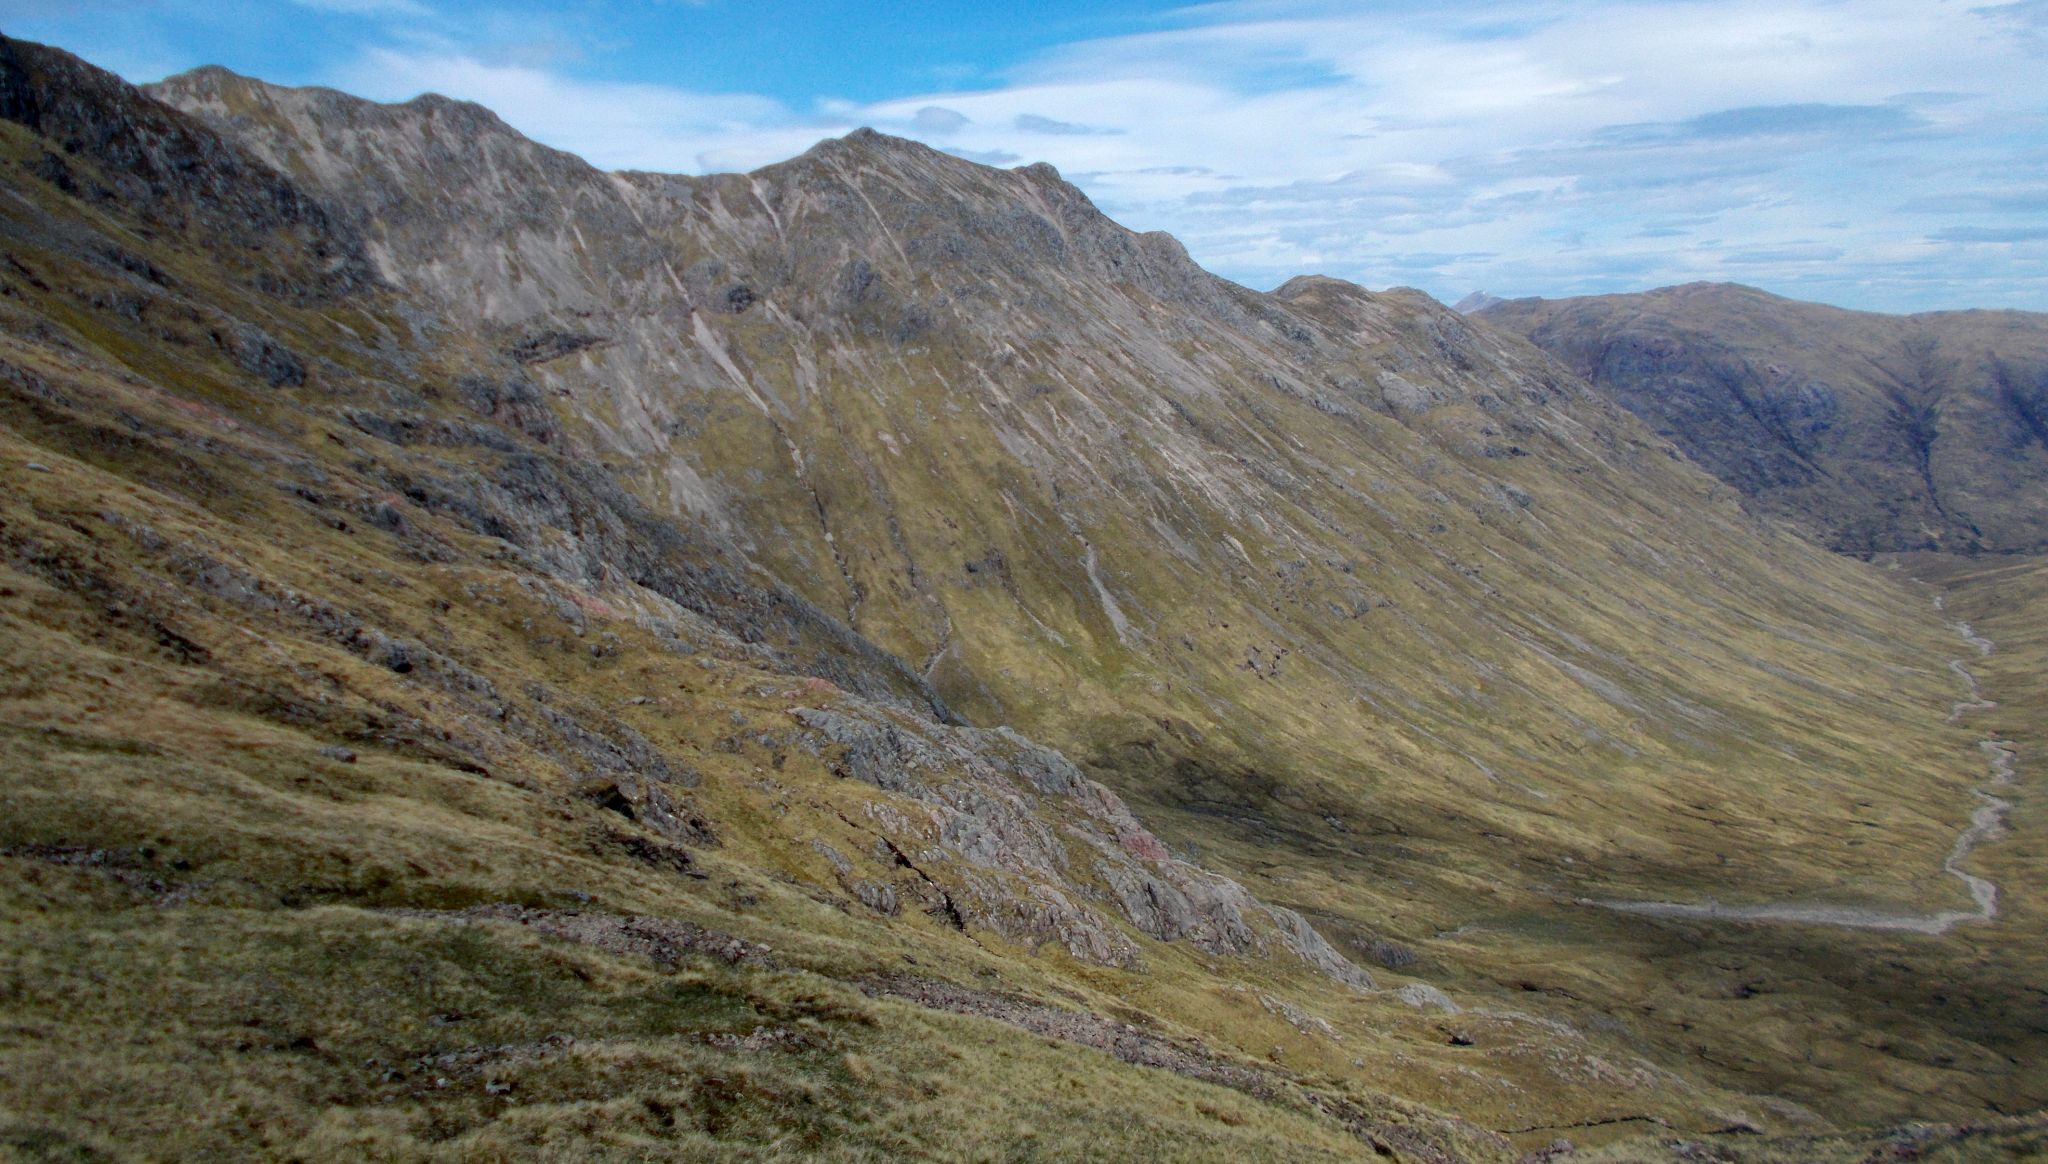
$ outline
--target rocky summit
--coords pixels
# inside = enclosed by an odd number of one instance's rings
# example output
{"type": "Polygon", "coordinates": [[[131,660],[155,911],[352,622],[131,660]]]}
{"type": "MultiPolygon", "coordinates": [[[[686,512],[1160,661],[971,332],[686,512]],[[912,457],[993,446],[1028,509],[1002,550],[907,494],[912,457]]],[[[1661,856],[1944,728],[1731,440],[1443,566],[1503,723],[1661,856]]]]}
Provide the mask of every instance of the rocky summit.
{"type": "Polygon", "coordinates": [[[1047,165],[1000,171],[863,129],[748,175],[610,174],[524,138],[482,107],[431,96],[394,106],[202,69],[138,90],[53,48],[0,41],[0,730],[1,1146],[22,1157],[883,1159],[1859,1159],[1874,1151],[2042,1144],[2045,917],[2032,896],[2048,854],[2022,790],[2036,763],[2039,578],[1930,558],[1860,563],[1800,537],[1537,345],[1416,294],[1305,276],[1262,294],[1206,274],[1170,236],[1126,231],[1047,165]]]}

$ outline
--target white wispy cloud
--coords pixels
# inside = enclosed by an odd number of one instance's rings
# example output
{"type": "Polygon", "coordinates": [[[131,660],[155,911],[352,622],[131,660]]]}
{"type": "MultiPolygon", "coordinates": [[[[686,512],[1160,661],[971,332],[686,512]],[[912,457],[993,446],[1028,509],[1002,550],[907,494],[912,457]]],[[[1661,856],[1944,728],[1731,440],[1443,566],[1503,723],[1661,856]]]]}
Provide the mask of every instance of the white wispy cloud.
{"type": "Polygon", "coordinates": [[[529,137],[576,153],[600,168],[701,172],[752,168],[799,153],[824,136],[854,124],[840,119],[798,116],[778,102],[757,95],[697,93],[659,85],[579,80],[537,66],[491,63],[458,53],[372,50],[337,72],[333,83],[349,91],[380,100],[405,100],[427,90],[482,103],[529,137]]]}
{"type": "Polygon", "coordinates": [[[289,0],[294,6],[317,11],[356,16],[397,17],[412,19],[430,18],[434,15],[433,10],[415,0],[289,0]]]}

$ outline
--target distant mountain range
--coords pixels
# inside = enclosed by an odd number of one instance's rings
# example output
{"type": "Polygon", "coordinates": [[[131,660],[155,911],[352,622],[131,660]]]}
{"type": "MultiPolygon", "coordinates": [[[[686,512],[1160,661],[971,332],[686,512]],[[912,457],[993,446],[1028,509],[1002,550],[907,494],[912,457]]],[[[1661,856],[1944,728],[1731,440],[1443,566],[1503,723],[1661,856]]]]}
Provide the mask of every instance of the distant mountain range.
{"type": "Polygon", "coordinates": [[[2011,311],[1951,311],[1902,316],[1857,312],[1790,300],[1738,285],[1698,283],[1632,295],[1485,302],[1476,316],[1529,338],[1641,418],[1716,476],[1741,490],[1761,512],[1791,519],[1835,549],[1853,554],[1922,550],[1976,553],[2037,552],[2048,547],[2048,315],[2011,311]]]}

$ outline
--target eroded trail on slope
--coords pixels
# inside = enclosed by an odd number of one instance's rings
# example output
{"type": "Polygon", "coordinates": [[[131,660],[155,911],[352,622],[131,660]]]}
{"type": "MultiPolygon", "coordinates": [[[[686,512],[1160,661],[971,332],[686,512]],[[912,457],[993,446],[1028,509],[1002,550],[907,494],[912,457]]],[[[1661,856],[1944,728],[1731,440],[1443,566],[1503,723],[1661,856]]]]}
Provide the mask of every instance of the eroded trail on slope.
{"type": "MultiPolygon", "coordinates": [[[[1988,759],[1989,779],[1971,793],[1980,802],[1943,863],[1944,871],[1962,881],[1969,890],[1976,909],[1916,913],[1806,901],[1737,905],[1724,903],[1582,899],[1580,903],[1615,911],[1653,917],[1823,925],[1861,929],[1905,931],[1939,935],[1962,923],[1995,920],[1999,914],[1997,885],[1968,871],[1962,866],[1977,847],[2005,834],[2005,818],[2012,802],[1997,794],[2016,783],[2016,751],[2010,743],[1992,734],[1978,743],[1988,759]]],[[[1970,712],[1995,709],[1999,704],[1983,698],[1980,680],[1965,666],[1968,657],[1950,660],[1948,666],[1965,684],[1967,696],[1954,704],[1946,722],[1957,723],[1970,712]]],[[[1982,657],[1992,654],[1996,645],[1963,621],[1951,623],[1960,637],[1982,657]]],[[[1934,596],[1936,610],[1945,610],[1944,597],[1934,596]]]]}

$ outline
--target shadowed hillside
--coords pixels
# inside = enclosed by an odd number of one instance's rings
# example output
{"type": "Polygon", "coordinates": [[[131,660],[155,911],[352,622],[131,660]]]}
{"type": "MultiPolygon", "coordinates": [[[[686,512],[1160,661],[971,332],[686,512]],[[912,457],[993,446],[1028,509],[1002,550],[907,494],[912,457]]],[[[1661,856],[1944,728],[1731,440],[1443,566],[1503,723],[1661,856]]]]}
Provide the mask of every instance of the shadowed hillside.
{"type": "Polygon", "coordinates": [[[1796,302],[1737,285],[1700,283],[1639,294],[1556,300],[1524,299],[1487,304],[1478,317],[1527,337],[1566,363],[1768,514],[1789,517],[1837,550],[1864,555],[1884,551],[2037,552],[2048,547],[2048,316],[2014,311],[1962,311],[1890,316],[1796,302]]]}

